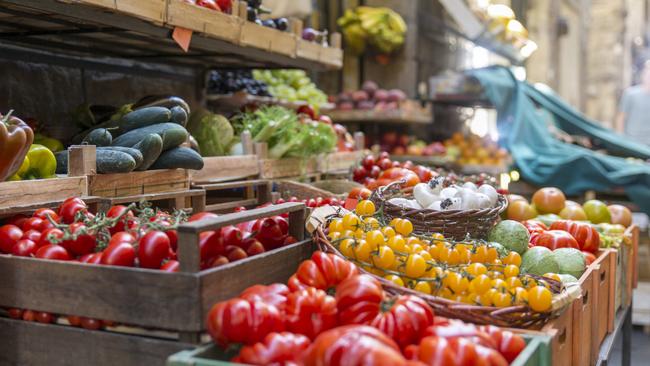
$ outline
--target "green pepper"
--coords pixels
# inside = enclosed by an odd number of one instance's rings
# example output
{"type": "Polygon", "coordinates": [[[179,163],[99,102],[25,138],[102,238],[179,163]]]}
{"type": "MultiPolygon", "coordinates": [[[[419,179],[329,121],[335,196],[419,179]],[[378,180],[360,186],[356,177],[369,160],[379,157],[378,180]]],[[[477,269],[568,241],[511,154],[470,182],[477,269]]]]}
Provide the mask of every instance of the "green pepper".
{"type": "Polygon", "coordinates": [[[59,140],[36,133],[34,137],[34,144],[39,144],[44,146],[51,150],[53,152],[55,152],[62,151],[64,148],[63,144],[59,140]]]}
{"type": "Polygon", "coordinates": [[[54,178],[56,169],[56,158],[50,149],[42,145],[36,144],[32,144],[26,157],[17,174],[11,177],[11,180],[26,180],[35,179],[54,178]]]}

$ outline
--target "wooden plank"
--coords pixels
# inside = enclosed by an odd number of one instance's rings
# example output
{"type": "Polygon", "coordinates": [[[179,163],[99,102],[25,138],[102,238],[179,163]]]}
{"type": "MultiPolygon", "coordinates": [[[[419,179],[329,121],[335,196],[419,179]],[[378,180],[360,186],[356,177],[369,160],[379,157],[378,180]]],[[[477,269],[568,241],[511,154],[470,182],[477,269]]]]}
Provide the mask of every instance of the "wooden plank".
{"type": "Polygon", "coordinates": [[[35,366],[58,365],[129,366],[152,365],[164,365],[167,357],[182,350],[195,348],[195,346],[170,340],[141,336],[128,335],[105,331],[94,331],[62,325],[43,324],[35,322],[28,322],[4,318],[0,318],[0,349],[0,365],[26,365],[35,366]]]}
{"type": "MultiPolygon", "coordinates": [[[[296,56],[302,58],[310,60],[320,60],[320,54],[323,48],[323,47],[316,43],[308,41],[302,39],[298,39],[297,41],[296,56]]],[[[341,64],[342,62],[342,54],[341,56],[341,64]]]]}
{"type": "Polygon", "coordinates": [[[196,275],[112,266],[95,266],[78,263],[8,256],[2,255],[0,261],[0,306],[22,308],[44,311],[60,314],[70,314],[162,329],[193,331],[200,331],[202,322],[199,314],[188,311],[199,300],[199,282],[196,275]]]}
{"type": "Polygon", "coordinates": [[[0,208],[18,206],[63,199],[74,196],[84,196],[88,195],[88,179],[84,176],[79,177],[68,177],[36,180],[0,182],[0,208]]]}
{"type": "Polygon", "coordinates": [[[556,366],[572,366],[573,354],[573,315],[572,304],[559,317],[548,323],[542,328],[542,332],[552,336],[551,345],[551,365],[556,366]]]}
{"type": "Polygon", "coordinates": [[[242,27],[239,41],[240,45],[253,47],[293,57],[296,57],[296,37],[292,33],[281,31],[267,27],[261,26],[253,22],[245,21],[242,27]]]}
{"type": "Polygon", "coordinates": [[[594,296],[596,283],[594,267],[590,266],[581,277],[579,281],[582,291],[581,298],[574,302],[572,308],[568,310],[573,312],[573,365],[578,366],[582,365],[587,366],[591,365],[592,355],[597,353],[592,351],[592,346],[590,342],[595,313],[593,309],[595,298],[594,296]]]}
{"type": "Polygon", "coordinates": [[[299,158],[285,158],[281,159],[260,159],[260,177],[266,179],[294,177],[318,173],[318,160],[314,158],[303,159],[299,158]]]}
{"type": "Polygon", "coordinates": [[[294,273],[301,262],[310,258],[316,247],[311,240],[290,245],[249,258],[206,271],[200,273],[202,297],[202,311],[204,320],[214,303],[236,296],[247,287],[256,284],[269,284],[279,282],[283,283],[294,273]]]}
{"type": "Polygon", "coordinates": [[[259,167],[257,155],[244,155],[242,156],[206,157],[204,158],[204,166],[202,170],[196,171],[190,171],[192,184],[196,184],[244,179],[259,175],[259,167]]]}
{"type": "Polygon", "coordinates": [[[348,171],[357,164],[359,163],[362,157],[363,153],[362,151],[354,151],[350,152],[339,152],[331,153],[326,155],[325,159],[320,161],[319,171],[323,173],[327,173],[343,171],[348,171]]]}
{"type": "Polygon", "coordinates": [[[115,197],[174,191],[189,188],[189,178],[188,171],[183,169],[174,169],[170,170],[160,170],[138,171],[128,173],[110,174],[100,174],[89,176],[88,190],[91,195],[109,197],[115,197]]]}
{"type": "Polygon", "coordinates": [[[116,0],[76,0],[75,2],[80,4],[84,4],[91,5],[99,6],[111,9],[115,9],[116,8],[115,3],[116,0]]]}
{"type": "Polygon", "coordinates": [[[205,210],[211,212],[220,212],[229,211],[237,207],[244,206],[244,207],[248,206],[257,205],[261,203],[257,198],[252,198],[250,199],[246,199],[220,203],[207,204],[205,210]]]}
{"type": "MultiPolygon", "coordinates": [[[[165,15],[167,7],[167,0],[140,0],[136,1],[130,0],[114,0],[116,9],[121,12],[127,14],[158,24],[162,25],[165,20],[165,15]]],[[[172,3],[179,1],[171,1],[172,3]]]]}
{"type": "Polygon", "coordinates": [[[69,156],[68,161],[68,175],[72,177],[90,175],[96,174],[96,145],[73,145],[68,148],[68,152],[69,156]]]}
{"type": "Polygon", "coordinates": [[[189,4],[183,1],[171,0],[168,3],[165,23],[169,26],[176,26],[185,28],[199,32],[212,38],[216,38],[234,43],[238,43],[240,36],[243,21],[239,18],[231,15],[189,4]]]}
{"type": "MultiPolygon", "coordinates": [[[[611,276],[614,267],[611,266],[612,251],[606,248],[601,254],[594,263],[595,285],[595,301],[593,310],[596,314],[592,326],[592,350],[599,350],[602,342],[608,332],[608,325],[610,317],[610,295],[612,295],[614,290],[609,288],[615,286],[611,280],[611,276]],[[610,294],[610,289],[612,293],[610,294]]],[[[611,308],[613,309],[613,303],[611,308]]]]}
{"type": "Polygon", "coordinates": [[[343,51],[341,48],[331,47],[323,47],[320,51],[319,58],[320,62],[326,64],[335,68],[341,68],[343,65],[343,51]]]}
{"type": "Polygon", "coordinates": [[[224,190],[238,188],[250,187],[254,187],[266,185],[270,185],[272,181],[266,180],[246,180],[244,181],[219,183],[199,184],[194,186],[197,188],[203,189],[207,191],[224,190]]]}

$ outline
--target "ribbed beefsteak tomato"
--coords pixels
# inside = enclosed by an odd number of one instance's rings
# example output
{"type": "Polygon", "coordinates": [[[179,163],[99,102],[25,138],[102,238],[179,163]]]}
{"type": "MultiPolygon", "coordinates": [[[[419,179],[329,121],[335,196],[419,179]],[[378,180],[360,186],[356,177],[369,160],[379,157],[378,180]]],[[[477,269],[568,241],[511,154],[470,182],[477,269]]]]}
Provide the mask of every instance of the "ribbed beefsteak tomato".
{"type": "Polygon", "coordinates": [[[574,237],[578,244],[580,250],[595,253],[597,252],[600,246],[600,236],[596,229],[592,226],[590,224],[576,221],[564,220],[557,220],[550,226],[551,230],[557,230],[566,231],[574,237]]]}
{"type": "Polygon", "coordinates": [[[309,339],[303,335],[285,332],[280,333],[271,333],[266,336],[263,341],[250,346],[243,346],[239,353],[232,361],[237,363],[255,365],[286,365],[297,364],[303,356],[304,352],[307,350],[311,343],[309,339]]]}
{"type": "Polygon", "coordinates": [[[353,263],[333,254],[315,251],[310,260],[303,261],[298,268],[295,274],[291,276],[288,282],[289,288],[293,291],[301,290],[309,287],[313,287],[329,292],[344,280],[354,276],[358,274],[358,269],[353,263]]]}
{"type": "Polygon", "coordinates": [[[262,341],[269,333],[276,332],[282,332],[284,329],[284,324],[282,316],[279,310],[274,306],[266,304],[260,301],[252,301],[237,298],[215,304],[208,314],[207,321],[207,326],[208,332],[216,343],[222,345],[227,345],[233,343],[253,344],[262,341]]]}
{"type": "Polygon", "coordinates": [[[579,245],[575,239],[572,235],[565,231],[557,230],[547,230],[549,231],[537,232],[532,233],[530,240],[530,243],[536,246],[543,246],[549,248],[550,250],[554,250],[558,248],[572,248],[579,249],[579,245]]]}

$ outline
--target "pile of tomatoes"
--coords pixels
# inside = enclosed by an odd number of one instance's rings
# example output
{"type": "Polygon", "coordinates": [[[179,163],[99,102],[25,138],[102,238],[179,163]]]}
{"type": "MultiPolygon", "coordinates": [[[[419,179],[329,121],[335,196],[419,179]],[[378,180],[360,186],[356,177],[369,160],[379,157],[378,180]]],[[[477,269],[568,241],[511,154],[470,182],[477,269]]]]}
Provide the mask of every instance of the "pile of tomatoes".
{"type": "Polygon", "coordinates": [[[530,234],[530,247],[535,246],[543,246],[553,250],[560,248],[573,248],[581,250],[585,257],[587,264],[591,264],[596,259],[595,255],[600,247],[600,235],[596,229],[590,223],[570,220],[558,220],[553,222],[549,228],[541,221],[532,219],[522,222],[528,230],[530,234]]]}
{"type": "Polygon", "coordinates": [[[508,365],[526,345],[521,337],[493,326],[481,327],[435,317],[433,310],[420,297],[408,295],[390,296],[383,289],[379,281],[369,275],[361,275],[354,264],[335,255],[316,251],[311,259],[302,263],[287,284],[258,285],[248,288],[236,298],[215,304],[208,315],[207,324],[210,335],[218,345],[225,347],[235,344],[244,344],[233,361],[253,365],[284,364],[307,365],[360,365],[364,364],[417,365],[439,365],[436,360],[444,360],[444,365],[508,365]]]}
{"type": "Polygon", "coordinates": [[[279,198],[275,202],[275,204],[279,204],[287,202],[300,202],[304,203],[307,207],[311,208],[315,208],[324,206],[328,205],[333,206],[342,206],[344,202],[335,197],[328,197],[324,198],[319,196],[314,198],[300,200],[295,196],[288,199],[279,198]]]}
{"type": "MultiPolygon", "coordinates": [[[[346,213],[329,221],[327,233],[329,240],[347,258],[362,266],[366,271],[390,281],[399,286],[405,286],[428,295],[433,295],[456,301],[475,305],[505,307],[516,305],[528,305],[533,311],[544,312],[551,309],[553,295],[549,281],[520,273],[521,258],[519,254],[499,246],[481,241],[468,240],[457,242],[447,240],[439,233],[426,237],[413,235],[413,224],[407,219],[394,219],[384,227],[375,216],[375,207],[372,201],[364,200],[357,204],[355,212],[346,213]]],[[[554,279],[558,278],[550,273],[545,276],[554,279]]]]}
{"type": "Polygon", "coordinates": [[[376,157],[373,155],[368,155],[363,158],[361,166],[354,169],[353,174],[353,180],[358,183],[364,184],[368,189],[372,190],[398,180],[406,180],[405,187],[411,187],[421,182],[427,182],[439,174],[424,166],[416,165],[409,161],[402,163],[391,160],[388,152],[382,152],[376,157]]]}

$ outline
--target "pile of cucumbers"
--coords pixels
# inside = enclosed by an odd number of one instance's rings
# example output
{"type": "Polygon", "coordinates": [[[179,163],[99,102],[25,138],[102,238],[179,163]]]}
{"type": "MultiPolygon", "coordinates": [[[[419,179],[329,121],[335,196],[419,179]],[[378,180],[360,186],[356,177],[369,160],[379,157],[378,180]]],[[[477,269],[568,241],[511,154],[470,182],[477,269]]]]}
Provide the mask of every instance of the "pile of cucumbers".
{"type": "MultiPolygon", "coordinates": [[[[189,134],[185,127],[190,113],[189,106],[181,99],[177,97],[166,97],[145,101],[141,101],[131,106],[131,111],[116,118],[112,118],[86,131],[81,136],[83,144],[93,145],[97,146],[96,160],[97,164],[97,173],[103,174],[162,169],[187,169],[198,170],[202,169],[204,163],[200,154],[189,147],[181,146],[189,141],[189,134]]],[[[68,150],[56,154],[57,160],[57,174],[66,174],[68,163],[68,150]]]]}

